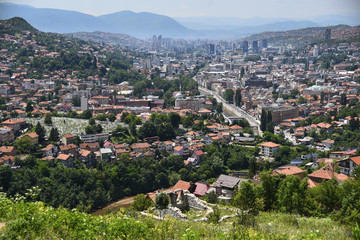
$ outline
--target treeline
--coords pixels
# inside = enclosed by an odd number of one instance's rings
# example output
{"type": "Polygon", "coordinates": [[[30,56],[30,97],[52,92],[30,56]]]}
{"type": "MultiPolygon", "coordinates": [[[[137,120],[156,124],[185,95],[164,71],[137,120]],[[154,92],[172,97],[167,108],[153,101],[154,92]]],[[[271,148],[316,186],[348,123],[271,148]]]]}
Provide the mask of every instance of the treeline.
{"type": "Polygon", "coordinates": [[[260,173],[260,177],[261,185],[256,185],[249,183],[242,184],[239,194],[234,199],[233,204],[238,205],[240,203],[247,202],[241,206],[243,210],[251,210],[278,211],[306,216],[325,217],[329,216],[335,220],[353,226],[360,223],[360,214],[359,209],[360,205],[360,169],[359,166],[354,174],[354,178],[346,181],[340,185],[336,179],[326,180],[314,187],[309,189],[306,178],[301,179],[297,176],[273,175],[272,171],[260,173]]]}

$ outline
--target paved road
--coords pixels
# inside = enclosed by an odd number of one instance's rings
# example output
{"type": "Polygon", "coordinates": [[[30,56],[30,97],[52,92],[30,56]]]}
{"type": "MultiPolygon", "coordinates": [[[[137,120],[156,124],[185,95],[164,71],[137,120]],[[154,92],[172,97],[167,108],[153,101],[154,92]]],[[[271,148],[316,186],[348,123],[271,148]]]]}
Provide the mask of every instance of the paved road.
{"type": "Polygon", "coordinates": [[[218,102],[220,102],[234,114],[239,117],[247,119],[251,126],[257,126],[258,128],[259,133],[260,131],[259,127],[260,125],[260,121],[259,121],[254,117],[249,114],[249,113],[238,107],[232,104],[227,103],[220,95],[213,91],[200,87],[199,86],[199,91],[208,95],[210,95],[217,99],[218,102]]]}

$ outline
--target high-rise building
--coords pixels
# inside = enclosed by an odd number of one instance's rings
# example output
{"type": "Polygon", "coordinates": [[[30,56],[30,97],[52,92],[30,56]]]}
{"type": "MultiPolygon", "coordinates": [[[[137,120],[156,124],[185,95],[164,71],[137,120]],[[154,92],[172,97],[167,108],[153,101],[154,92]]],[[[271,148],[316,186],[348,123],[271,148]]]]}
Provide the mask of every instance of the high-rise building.
{"type": "Polygon", "coordinates": [[[258,41],[253,41],[252,46],[252,52],[254,53],[258,53],[258,41]]]}
{"type": "Polygon", "coordinates": [[[268,43],[267,39],[263,39],[262,42],[262,48],[267,48],[268,47],[268,43]]]}
{"type": "Polygon", "coordinates": [[[207,47],[207,53],[210,55],[214,55],[215,53],[215,45],[210,43],[206,45],[207,47]]]}
{"type": "Polygon", "coordinates": [[[280,46],[279,50],[279,54],[284,54],[285,50],[285,47],[284,46],[280,46]]]}
{"type": "Polygon", "coordinates": [[[325,32],[325,40],[330,40],[331,38],[331,29],[332,28],[328,27],[325,32]]]}
{"type": "Polygon", "coordinates": [[[319,55],[319,46],[315,45],[313,51],[313,57],[318,57],[319,55]]]}
{"type": "Polygon", "coordinates": [[[248,52],[248,41],[244,41],[243,44],[243,52],[246,53],[248,52]]]}
{"type": "Polygon", "coordinates": [[[88,108],[88,97],[86,96],[82,96],[81,99],[81,111],[87,110],[88,108]]]}

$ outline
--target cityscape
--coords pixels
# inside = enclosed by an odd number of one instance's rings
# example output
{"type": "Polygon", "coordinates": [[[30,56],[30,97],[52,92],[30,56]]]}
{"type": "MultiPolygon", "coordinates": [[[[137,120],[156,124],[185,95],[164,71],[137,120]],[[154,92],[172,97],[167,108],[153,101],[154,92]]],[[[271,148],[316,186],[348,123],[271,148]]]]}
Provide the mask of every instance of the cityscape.
{"type": "MultiPolygon", "coordinates": [[[[115,11],[102,7],[86,12],[74,3],[73,9],[52,5],[23,5],[24,1],[0,2],[0,239],[148,239],[156,237],[163,239],[360,239],[360,33],[359,4],[352,0],[346,0],[346,8],[337,15],[329,10],[332,3],[322,9],[323,18],[293,12],[294,19],[286,15],[240,18],[231,14],[215,17],[180,14],[182,8],[194,13],[184,5],[178,9],[179,16],[173,13],[175,6],[156,11],[149,7],[149,12],[115,11]],[[173,17],[165,16],[162,11],[168,11],[173,17]]],[[[146,6],[133,4],[131,10],[140,11],[146,6]]],[[[210,14],[213,6],[209,3],[202,9],[210,14]]]]}

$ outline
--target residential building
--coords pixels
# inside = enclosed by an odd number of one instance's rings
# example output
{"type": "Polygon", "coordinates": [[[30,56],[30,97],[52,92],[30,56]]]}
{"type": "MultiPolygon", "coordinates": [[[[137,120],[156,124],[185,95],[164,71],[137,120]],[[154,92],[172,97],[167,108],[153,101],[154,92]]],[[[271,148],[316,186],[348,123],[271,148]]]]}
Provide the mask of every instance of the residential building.
{"type": "Polygon", "coordinates": [[[338,165],[340,169],[340,173],[342,173],[349,176],[351,175],[355,167],[360,166],[360,156],[355,156],[357,157],[353,157],[341,160],[338,161],[338,165]]]}
{"type": "Polygon", "coordinates": [[[268,142],[264,143],[260,145],[261,147],[261,151],[262,155],[270,157],[272,157],[274,154],[278,149],[280,145],[278,144],[276,144],[272,142],[268,142]]]}

